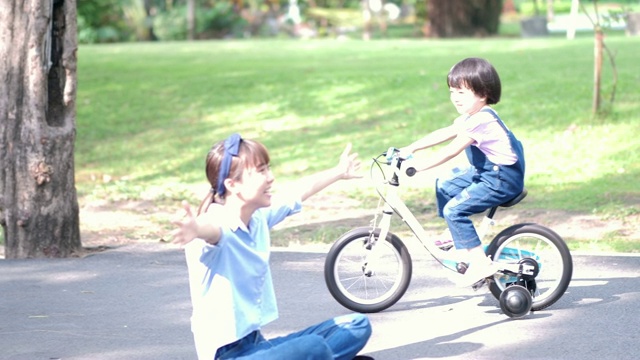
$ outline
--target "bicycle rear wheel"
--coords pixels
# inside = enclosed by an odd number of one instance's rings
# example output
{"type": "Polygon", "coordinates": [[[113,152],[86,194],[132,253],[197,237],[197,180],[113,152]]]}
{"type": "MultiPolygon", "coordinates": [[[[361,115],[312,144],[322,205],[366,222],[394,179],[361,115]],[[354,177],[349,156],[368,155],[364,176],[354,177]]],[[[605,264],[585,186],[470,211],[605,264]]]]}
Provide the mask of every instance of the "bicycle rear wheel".
{"type": "MultiPolygon", "coordinates": [[[[533,299],[532,310],[541,310],[550,306],[563,296],[571,280],[573,267],[571,254],[566,244],[559,235],[550,229],[536,224],[520,224],[509,227],[496,236],[486,250],[487,255],[490,255],[495,262],[516,263],[521,259],[528,258],[535,260],[539,268],[539,272],[535,278],[535,289],[532,295],[533,299]]],[[[490,284],[490,292],[498,299],[505,288],[515,281],[515,276],[497,273],[490,284]]]]}
{"type": "Polygon", "coordinates": [[[390,233],[386,237],[385,241],[377,241],[373,247],[369,245],[371,236],[378,237],[380,232],[377,228],[372,234],[370,226],[349,231],[337,240],[327,254],[324,271],[326,285],[332,296],[343,306],[353,311],[364,313],[379,312],[395,304],[405,293],[410,283],[412,272],[412,264],[410,255],[404,243],[396,236],[390,233]]]}

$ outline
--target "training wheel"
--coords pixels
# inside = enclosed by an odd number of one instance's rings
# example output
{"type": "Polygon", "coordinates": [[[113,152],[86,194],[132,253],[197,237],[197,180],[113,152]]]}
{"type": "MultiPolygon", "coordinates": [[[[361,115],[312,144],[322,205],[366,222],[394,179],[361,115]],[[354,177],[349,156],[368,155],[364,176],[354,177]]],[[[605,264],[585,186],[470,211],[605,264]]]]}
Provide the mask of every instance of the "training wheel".
{"type": "Polygon", "coordinates": [[[511,285],[504,290],[500,295],[499,303],[502,311],[508,316],[512,318],[519,318],[528,314],[532,307],[532,297],[530,292],[525,287],[518,285],[511,285]]]}

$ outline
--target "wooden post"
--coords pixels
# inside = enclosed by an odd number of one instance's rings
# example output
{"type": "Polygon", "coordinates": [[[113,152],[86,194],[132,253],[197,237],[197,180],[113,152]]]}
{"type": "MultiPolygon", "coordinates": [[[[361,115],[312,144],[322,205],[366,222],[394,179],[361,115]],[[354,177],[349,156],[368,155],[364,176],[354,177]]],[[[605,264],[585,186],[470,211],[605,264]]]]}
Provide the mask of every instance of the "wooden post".
{"type": "Polygon", "coordinates": [[[604,35],[601,27],[597,26],[594,30],[595,30],[594,54],[594,82],[593,105],[593,113],[597,113],[600,107],[601,99],[601,77],[602,73],[603,53],[603,41],[604,35]]]}
{"type": "Polygon", "coordinates": [[[187,3],[187,40],[195,40],[196,24],[196,0],[188,0],[187,3]]]}
{"type": "Polygon", "coordinates": [[[579,2],[579,0],[572,0],[568,26],[567,27],[567,35],[566,33],[567,39],[571,40],[575,38],[576,28],[578,20],[579,2]]]}

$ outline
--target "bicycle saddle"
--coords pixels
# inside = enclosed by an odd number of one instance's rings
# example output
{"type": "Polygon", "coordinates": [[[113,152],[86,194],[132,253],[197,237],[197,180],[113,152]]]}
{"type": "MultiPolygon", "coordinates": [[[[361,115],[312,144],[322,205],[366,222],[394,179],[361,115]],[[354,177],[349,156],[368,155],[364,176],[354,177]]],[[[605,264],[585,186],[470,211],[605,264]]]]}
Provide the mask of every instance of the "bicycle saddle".
{"type": "Polygon", "coordinates": [[[510,207],[515,205],[525,198],[526,197],[528,192],[526,188],[524,188],[522,192],[514,198],[500,205],[502,207],[510,207]]]}

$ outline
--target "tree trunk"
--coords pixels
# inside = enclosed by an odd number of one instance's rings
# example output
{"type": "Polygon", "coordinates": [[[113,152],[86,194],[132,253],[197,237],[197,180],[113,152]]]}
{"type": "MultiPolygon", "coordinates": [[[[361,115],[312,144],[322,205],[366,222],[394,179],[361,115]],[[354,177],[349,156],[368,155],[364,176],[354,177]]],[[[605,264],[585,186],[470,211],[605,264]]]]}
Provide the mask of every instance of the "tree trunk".
{"type": "Polygon", "coordinates": [[[196,36],[196,0],[187,0],[187,40],[194,40],[196,36]]]}
{"type": "Polygon", "coordinates": [[[627,14],[626,14],[625,18],[626,24],[626,31],[625,31],[627,36],[639,36],[640,34],[640,12],[631,12],[627,14]]]}
{"type": "Polygon", "coordinates": [[[74,177],[75,115],[77,48],[76,0],[0,0],[0,78],[2,90],[0,100],[0,221],[3,229],[6,258],[68,257],[81,248],[79,225],[79,212],[74,177]]]}
{"type": "Polygon", "coordinates": [[[372,20],[373,16],[369,4],[369,0],[361,0],[361,5],[363,20],[363,31],[362,36],[363,40],[370,40],[372,36],[372,20]]]}
{"type": "Polygon", "coordinates": [[[428,1],[428,17],[430,25],[430,31],[432,36],[445,38],[452,37],[480,36],[484,36],[497,34],[499,26],[503,5],[503,0],[450,0],[446,1],[434,0],[428,1]]]}
{"type": "Polygon", "coordinates": [[[554,1],[552,0],[547,0],[547,21],[550,22],[554,21],[555,16],[554,7],[554,1]]]}

